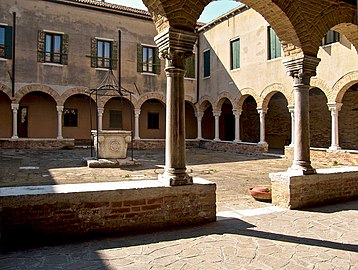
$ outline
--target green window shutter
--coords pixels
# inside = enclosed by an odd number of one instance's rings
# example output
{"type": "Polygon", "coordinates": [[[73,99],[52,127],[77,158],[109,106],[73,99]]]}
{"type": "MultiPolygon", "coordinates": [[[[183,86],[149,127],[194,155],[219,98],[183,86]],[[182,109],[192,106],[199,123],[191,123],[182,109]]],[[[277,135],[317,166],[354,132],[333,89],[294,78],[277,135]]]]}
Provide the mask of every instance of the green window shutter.
{"type": "Polygon", "coordinates": [[[270,59],[274,59],[280,57],[281,57],[281,45],[279,40],[276,34],[272,28],[268,26],[269,49],[269,61],[270,59]]]}
{"type": "Polygon", "coordinates": [[[61,64],[66,65],[68,65],[68,57],[69,41],[69,36],[68,34],[64,34],[62,37],[62,41],[61,54],[61,64]]]}
{"type": "Polygon", "coordinates": [[[275,43],[276,53],[276,57],[281,57],[281,44],[276,34],[275,35],[275,39],[276,45],[275,43]]]}
{"type": "Polygon", "coordinates": [[[5,58],[10,59],[12,58],[12,26],[6,26],[5,29],[5,58]]]}
{"type": "Polygon", "coordinates": [[[206,77],[210,76],[210,50],[208,50],[203,53],[204,55],[204,77],[206,77]]]}
{"type": "Polygon", "coordinates": [[[187,78],[195,78],[195,55],[194,55],[190,56],[190,57],[186,59],[186,63],[185,68],[186,69],[185,76],[187,78]]]}
{"type": "Polygon", "coordinates": [[[160,75],[161,71],[161,61],[159,57],[159,51],[158,47],[155,47],[154,50],[154,73],[160,75]]]}
{"type": "Polygon", "coordinates": [[[37,52],[37,61],[40,62],[44,63],[45,49],[45,32],[40,30],[38,32],[37,52]]]}
{"type": "Polygon", "coordinates": [[[116,70],[118,65],[118,42],[116,41],[114,41],[110,44],[112,45],[111,52],[112,52],[111,55],[111,66],[113,70],[116,70]]]}
{"type": "Polygon", "coordinates": [[[240,39],[235,39],[237,40],[231,41],[231,69],[235,69],[240,68],[240,39]]]}
{"type": "Polygon", "coordinates": [[[92,68],[96,68],[97,66],[97,39],[93,38],[91,38],[91,66],[92,68]]]}
{"type": "Polygon", "coordinates": [[[141,44],[137,44],[137,72],[143,72],[143,53],[141,44]]]}

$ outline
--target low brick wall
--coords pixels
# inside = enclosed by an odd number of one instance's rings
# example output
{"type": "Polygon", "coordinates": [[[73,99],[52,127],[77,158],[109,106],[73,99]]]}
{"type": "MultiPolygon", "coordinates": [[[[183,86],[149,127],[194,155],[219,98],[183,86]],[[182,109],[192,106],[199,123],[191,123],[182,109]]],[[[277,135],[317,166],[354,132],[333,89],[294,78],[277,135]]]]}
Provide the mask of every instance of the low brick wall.
{"type": "MultiPolygon", "coordinates": [[[[310,153],[311,161],[315,162],[326,163],[334,166],[335,165],[340,165],[338,164],[347,165],[351,165],[358,166],[358,151],[354,150],[334,150],[314,148],[310,148],[310,153]]],[[[290,160],[293,160],[294,154],[294,148],[292,147],[285,147],[285,157],[290,160]]]]}
{"type": "Polygon", "coordinates": [[[47,138],[21,138],[17,139],[0,139],[0,148],[17,149],[70,149],[74,148],[75,144],[75,140],[73,139],[62,139],[62,140],[47,138]]]}
{"type": "Polygon", "coordinates": [[[343,168],[318,169],[317,174],[307,175],[294,175],[294,171],[281,172],[277,173],[270,173],[272,193],[272,204],[293,209],[297,209],[309,206],[323,204],[335,201],[346,200],[358,198],[358,167],[346,167],[343,168]]]}
{"type": "Polygon", "coordinates": [[[260,154],[267,153],[268,152],[268,148],[267,144],[265,145],[256,143],[252,143],[242,142],[237,143],[225,141],[224,141],[223,141],[201,140],[199,146],[201,148],[212,150],[231,152],[243,154],[254,154],[258,155],[260,154]]]}
{"type": "MultiPolygon", "coordinates": [[[[165,147],[165,139],[142,139],[138,140],[134,140],[133,143],[133,148],[136,149],[164,149],[165,147]]],[[[199,141],[194,139],[193,140],[189,139],[187,139],[186,142],[186,148],[200,147],[199,146],[199,141]]],[[[131,145],[128,146],[131,147],[131,145]]]]}
{"type": "Polygon", "coordinates": [[[163,185],[158,181],[149,180],[145,181],[116,182],[83,184],[56,185],[0,188],[1,222],[1,241],[7,244],[19,242],[20,244],[29,241],[38,242],[45,239],[60,239],[97,234],[132,231],[182,225],[210,222],[216,220],[216,185],[203,179],[196,178],[193,185],[169,187],[163,185]]]}

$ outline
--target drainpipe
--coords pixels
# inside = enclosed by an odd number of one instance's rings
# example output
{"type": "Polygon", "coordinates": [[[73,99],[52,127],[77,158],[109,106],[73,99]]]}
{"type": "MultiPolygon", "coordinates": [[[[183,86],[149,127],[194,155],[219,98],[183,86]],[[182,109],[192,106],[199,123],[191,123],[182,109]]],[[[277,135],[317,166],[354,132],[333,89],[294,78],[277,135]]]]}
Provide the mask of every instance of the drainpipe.
{"type": "Polygon", "coordinates": [[[119,90],[121,90],[121,30],[118,30],[118,66],[117,64],[118,68],[118,80],[119,90]]]}
{"type": "Polygon", "coordinates": [[[12,39],[12,74],[11,78],[12,82],[12,97],[14,97],[15,93],[15,44],[16,38],[15,40],[16,28],[16,12],[13,12],[13,22],[12,39]]]}
{"type": "Polygon", "coordinates": [[[199,83],[200,77],[200,37],[198,34],[197,45],[197,64],[196,81],[196,89],[197,87],[196,96],[196,103],[195,101],[194,105],[198,103],[199,99],[199,93],[200,81],[199,83]]]}

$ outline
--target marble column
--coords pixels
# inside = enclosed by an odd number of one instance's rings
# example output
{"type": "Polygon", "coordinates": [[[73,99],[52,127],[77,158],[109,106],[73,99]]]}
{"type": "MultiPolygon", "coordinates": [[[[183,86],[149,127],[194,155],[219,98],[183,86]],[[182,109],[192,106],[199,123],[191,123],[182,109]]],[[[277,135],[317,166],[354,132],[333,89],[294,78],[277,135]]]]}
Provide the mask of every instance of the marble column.
{"type": "Polygon", "coordinates": [[[267,108],[258,107],[257,110],[259,114],[260,124],[260,144],[267,144],[267,142],[265,140],[265,117],[267,112],[267,108]]]}
{"type": "Polygon", "coordinates": [[[57,139],[59,140],[63,139],[62,132],[62,117],[64,106],[56,106],[58,117],[58,124],[57,139]]]}
{"type": "Polygon", "coordinates": [[[328,107],[331,112],[331,146],[328,148],[331,150],[340,150],[339,141],[338,114],[341,109],[342,105],[342,103],[327,103],[328,107]]]}
{"type": "Polygon", "coordinates": [[[295,141],[295,120],[294,109],[294,105],[288,105],[289,112],[291,116],[291,142],[289,146],[290,147],[294,147],[295,141]]]}
{"type": "Polygon", "coordinates": [[[284,64],[288,73],[293,79],[293,84],[295,111],[295,134],[294,157],[293,164],[289,170],[295,171],[295,174],[303,174],[303,175],[316,173],[315,169],[311,166],[310,155],[310,134],[309,111],[309,95],[310,81],[311,77],[316,75],[316,69],[320,61],[318,58],[310,56],[303,56],[303,57],[291,60],[285,61],[284,64]]]}
{"type": "Polygon", "coordinates": [[[13,112],[13,120],[12,118],[13,126],[13,134],[11,138],[12,139],[18,139],[18,131],[17,129],[18,123],[17,124],[18,119],[18,114],[19,104],[11,104],[11,108],[13,112]]]}
{"type": "Polygon", "coordinates": [[[204,113],[202,112],[196,112],[195,117],[196,115],[197,121],[197,140],[199,140],[203,139],[202,136],[202,118],[204,113]]]}
{"type": "Polygon", "coordinates": [[[154,39],[159,48],[160,57],[165,59],[166,63],[165,67],[165,71],[167,79],[166,94],[166,129],[165,152],[165,166],[163,175],[159,176],[159,179],[172,186],[192,184],[193,182],[192,177],[188,175],[186,168],[186,155],[185,132],[185,112],[184,85],[185,59],[193,54],[193,47],[197,38],[197,34],[173,28],[168,28],[157,35],[154,39]]]}
{"type": "Polygon", "coordinates": [[[97,108],[98,125],[98,130],[101,131],[103,130],[103,118],[104,108],[97,108]]]}
{"type": "Polygon", "coordinates": [[[235,109],[234,108],[233,113],[235,117],[235,137],[234,142],[241,142],[240,135],[240,118],[242,111],[242,109],[235,109]]]}
{"type": "Polygon", "coordinates": [[[135,120],[134,135],[134,139],[136,140],[140,140],[139,131],[139,119],[141,110],[139,109],[135,109],[134,112],[135,120]]]}
{"type": "Polygon", "coordinates": [[[215,119],[215,134],[214,141],[220,141],[219,132],[220,124],[219,120],[220,118],[221,112],[215,111],[213,111],[213,115],[215,119]]]}

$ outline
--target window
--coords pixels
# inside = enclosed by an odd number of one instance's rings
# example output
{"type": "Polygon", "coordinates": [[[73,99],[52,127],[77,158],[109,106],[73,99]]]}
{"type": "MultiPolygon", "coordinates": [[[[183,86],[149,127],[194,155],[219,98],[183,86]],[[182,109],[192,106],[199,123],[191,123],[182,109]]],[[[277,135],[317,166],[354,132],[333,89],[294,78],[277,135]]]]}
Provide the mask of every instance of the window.
{"type": "Polygon", "coordinates": [[[64,112],[63,110],[64,116],[64,126],[67,127],[77,127],[78,125],[78,111],[77,109],[69,108],[64,108],[64,112]]]}
{"type": "Polygon", "coordinates": [[[238,38],[239,39],[232,40],[230,43],[231,61],[231,70],[240,68],[240,39],[238,38]]]}
{"type": "Polygon", "coordinates": [[[10,26],[4,26],[0,25],[0,57],[3,58],[11,59],[12,57],[12,27],[10,26]]]}
{"type": "Polygon", "coordinates": [[[160,74],[160,60],[158,54],[158,48],[156,47],[148,46],[140,44],[138,44],[137,53],[137,71],[139,72],[143,72],[156,74],[160,74]]]}
{"type": "Polygon", "coordinates": [[[96,38],[92,38],[91,41],[91,67],[96,68],[102,68],[113,69],[113,70],[117,69],[118,47],[117,41],[111,40],[100,39],[96,38]]]}
{"type": "Polygon", "coordinates": [[[187,78],[195,78],[195,55],[193,55],[186,59],[185,71],[186,69],[185,76],[187,78]]]}
{"type": "Polygon", "coordinates": [[[148,129],[159,129],[159,113],[157,112],[148,112],[148,129]]]}
{"type": "Polygon", "coordinates": [[[325,36],[322,40],[322,45],[321,43],[322,47],[324,45],[328,45],[333,43],[341,41],[340,40],[340,33],[333,30],[329,30],[325,36]]]}
{"type": "Polygon", "coordinates": [[[269,60],[281,57],[281,44],[276,34],[272,28],[272,27],[269,26],[268,29],[268,58],[269,60]]]}
{"type": "Polygon", "coordinates": [[[37,57],[39,62],[55,63],[58,64],[67,65],[68,61],[68,49],[69,39],[67,34],[49,32],[45,31],[38,31],[38,53],[37,57]]]}
{"type": "Polygon", "coordinates": [[[205,50],[203,54],[204,60],[204,77],[209,77],[210,75],[210,50],[206,50],[206,52],[205,50]]]}
{"type": "Polygon", "coordinates": [[[61,52],[62,52],[61,48],[62,44],[62,35],[59,34],[47,33],[45,35],[45,62],[57,63],[61,64],[61,52]]]}
{"type": "Polygon", "coordinates": [[[110,124],[109,123],[110,128],[113,128],[122,129],[122,111],[114,110],[110,110],[110,114],[109,118],[110,124]]]}

